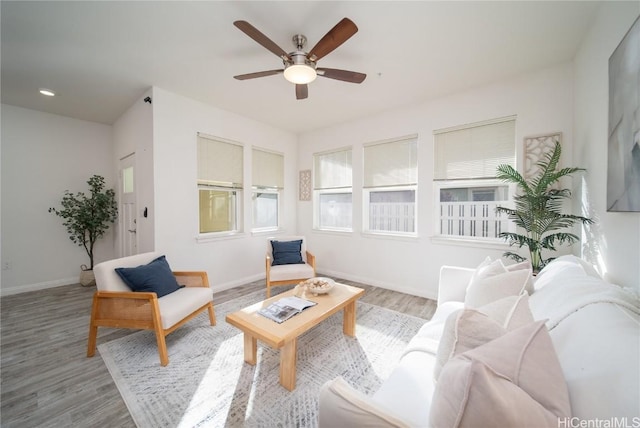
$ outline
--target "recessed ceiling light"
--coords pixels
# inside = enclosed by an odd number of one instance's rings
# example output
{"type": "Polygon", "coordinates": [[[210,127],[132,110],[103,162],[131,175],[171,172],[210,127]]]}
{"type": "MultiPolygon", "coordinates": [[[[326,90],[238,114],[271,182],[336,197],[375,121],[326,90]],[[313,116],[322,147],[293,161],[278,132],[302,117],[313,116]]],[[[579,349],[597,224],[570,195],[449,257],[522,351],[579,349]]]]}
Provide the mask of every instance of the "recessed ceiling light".
{"type": "Polygon", "coordinates": [[[44,88],[40,88],[39,91],[42,95],[48,96],[52,97],[55,96],[55,92],[49,89],[44,88]]]}

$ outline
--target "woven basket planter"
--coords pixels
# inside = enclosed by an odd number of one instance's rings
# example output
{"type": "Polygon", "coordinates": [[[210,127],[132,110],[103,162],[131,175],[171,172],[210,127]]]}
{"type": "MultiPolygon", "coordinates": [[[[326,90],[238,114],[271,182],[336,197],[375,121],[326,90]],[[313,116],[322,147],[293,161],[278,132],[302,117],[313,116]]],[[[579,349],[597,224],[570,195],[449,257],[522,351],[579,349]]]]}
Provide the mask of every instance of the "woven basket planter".
{"type": "Polygon", "coordinates": [[[89,269],[88,269],[86,265],[82,265],[81,268],[80,276],[79,281],[82,286],[87,287],[93,286],[96,285],[95,278],[93,270],[89,269]]]}

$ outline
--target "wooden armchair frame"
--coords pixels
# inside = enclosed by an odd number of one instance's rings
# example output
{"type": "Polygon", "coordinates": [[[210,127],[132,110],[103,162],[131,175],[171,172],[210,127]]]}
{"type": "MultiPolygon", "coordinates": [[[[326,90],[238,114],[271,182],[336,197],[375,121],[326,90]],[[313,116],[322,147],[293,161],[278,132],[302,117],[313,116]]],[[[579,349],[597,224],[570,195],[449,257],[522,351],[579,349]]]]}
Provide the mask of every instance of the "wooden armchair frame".
{"type": "MultiPolygon", "coordinates": [[[[169,361],[165,337],[172,332],[202,312],[208,309],[210,323],[213,327],[216,323],[213,301],[205,304],[169,328],[163,329],[157,294],[153,292],[101,291],[96,291],[94,295],[92,309],[89,332],[87,356],[92,357],[95,353],[98,327],[122,328],[151,330],[155,332],[161,365],[166,366],[169,361]]],[[[193,271],[195,272],[175,271],[174,275],[179,282],[187,287],[209,287],[207,272],[193,271]]]]}
{"type": "MultiPolygon", "coordinates": [[[[311,276],[300,278],[295,278],[273,281],[271,280],[272,258],[268,252],[265,258],[266,284],[267,291],[266,294],[267,299],[271,297],[271,287],[275,286],[295,284],[315,276],[316,274],[316,259],[314,255],[306,249],[304,253],[306,257],[306,263],[313,268],[313,275],[311,276]]],[[[304,239],[304,237],[298,236],[291,236],[280,239],[284,241],[299,239],[304,239]]],[[[270,238],[269,240],[276,238],[270,238]]]]}

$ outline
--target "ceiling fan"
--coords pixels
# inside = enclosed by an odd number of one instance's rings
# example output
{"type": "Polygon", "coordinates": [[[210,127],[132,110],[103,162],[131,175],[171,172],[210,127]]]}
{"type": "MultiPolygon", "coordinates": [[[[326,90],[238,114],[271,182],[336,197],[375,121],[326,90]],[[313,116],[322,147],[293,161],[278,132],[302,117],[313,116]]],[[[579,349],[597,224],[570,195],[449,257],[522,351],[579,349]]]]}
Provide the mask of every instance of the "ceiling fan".
{"type": "Polygon", "coordinates": [[[292,40],[296,49],[295,51],[288,53],[253,26],[245,21],[235,21],[234,25],[255,41],[282,59],[284,65],[283,69],[270,70],[234,76],[235,79],[244,80],[268,76],[283,73],[285,78],[296,85],[296,96],[297,100],[308,98],[308,83],[312,82],[318,76],[324,77],[351,83],[360,83],[365,80],[366,74],[346,70],[318,67],[316,62],[337,48],[355,34],[358,30],[357,26],[348,18],[344,18],[339,22],[308,52],[303,51],[307,41],[305,36],[300,34],[293,36],[292,40]]]}

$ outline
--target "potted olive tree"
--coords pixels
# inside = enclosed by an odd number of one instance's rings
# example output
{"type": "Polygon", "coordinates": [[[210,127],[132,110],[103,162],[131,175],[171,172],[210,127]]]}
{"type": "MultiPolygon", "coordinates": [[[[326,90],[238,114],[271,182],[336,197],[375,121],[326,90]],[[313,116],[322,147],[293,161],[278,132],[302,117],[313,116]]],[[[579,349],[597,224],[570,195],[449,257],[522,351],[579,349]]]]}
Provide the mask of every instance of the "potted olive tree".
{"type": "MultiPolygon", "coordinates": [[[[523,176],[510,165],[499,165],[497,169],[497,178],[505,182],[515,184],[518,190],[517,194],[514,198],[515,208],[509,208],[500,206],[496,208],[496,213],[504,213],[521,229],[517,232],[502,232],[499,236],[507,241],[511,246],[515,245],[520,248],[524,246],[528,248],[531,262],[534,273],[538,272],[555,257],[543,258],[542,250],[556,251],[556,245],[566,244],[570,245],[579,241],[579,237],[569,230],[576,223],[589,224],[594,221],[586,217],[562,213],[563,202],[571,197],[571,190],[564,188],[560,190],[556,184],[560,179],[585,169],[576,167],[557,169],[561,154],[561,144],[556,140],[553,151],[548,152],[542,161],[537,164],[540,168],[538,174],[527,181],[523,176]]],[[[502,256],[523,262],[526,258],[508,250],[502,256]]]]}
{"type": "Polygon", "coordinates": [[[97,240],[103,236],[117,217],[117,206],[114,189],[105,189],[105,181],[102,176],[94,175],[88,181],[90,195],[80,192],[73,194],[66,189],[61,201],[62,209],[51,208],[47,210],[61,217],[69,235],[69,239],[74,243],[84,248],[89,258],[89,266],[81,265],[80,283],[84,286],[95,285],[95,280],[93,275],[94,257],[94,246],[97,240]]]}

